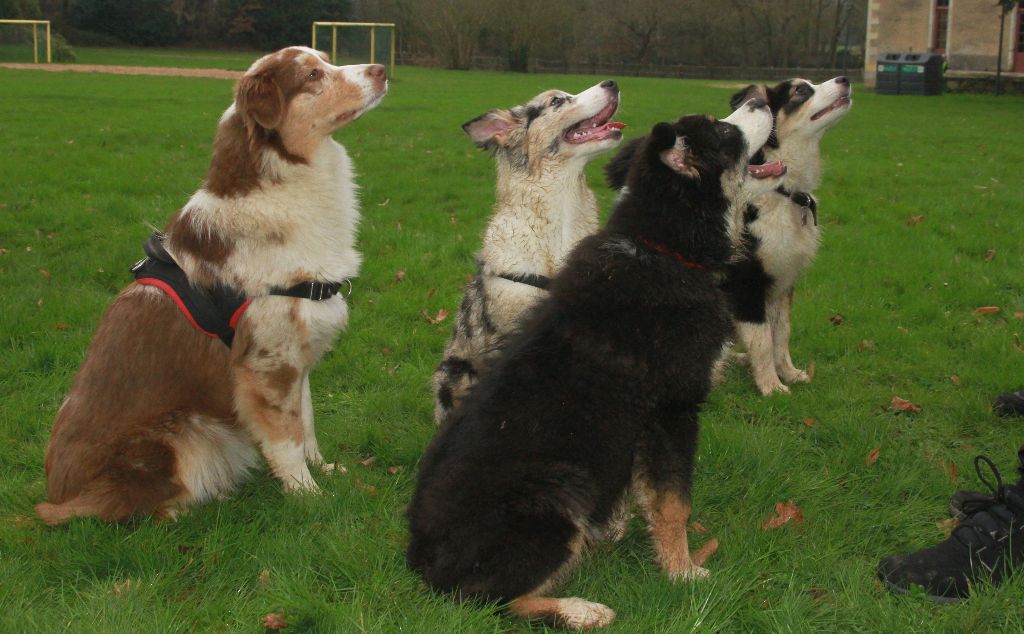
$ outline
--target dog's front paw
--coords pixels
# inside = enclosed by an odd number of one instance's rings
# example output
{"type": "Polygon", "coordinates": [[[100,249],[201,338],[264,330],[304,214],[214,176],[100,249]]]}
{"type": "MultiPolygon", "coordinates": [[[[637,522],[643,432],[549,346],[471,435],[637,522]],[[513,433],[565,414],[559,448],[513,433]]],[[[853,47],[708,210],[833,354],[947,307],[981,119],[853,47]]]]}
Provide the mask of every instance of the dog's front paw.
{"type": "Polygon", "coordinates": [[[560,600],[559,617],[565,627],[578,630],[604,627],[611,624],[617,615],[611,608],[602,604],[588,601],[575,597],[560,600]]]}
{"type": "Polygon", "coordinates": [[[764,396],[769,396],[775,393],[790,394],[790,388],[784,384],[776,377],[773,381],[771,380],[759,382],[757,386],[760,392],[764,396]]]}
{"type": "Polygon", "coordinates": [[[326,474],[330,474],[335,473],[343,475],[348,473],[347,468],[340,464],[336,463],[329,463],[323,462],[319,464],[320,469],[326,474]]]}
{"type": "Polygon", "coordinates": [[[283,480],[283,487],[286,493],[309,493],[316,494],[320,493],[320,486],[310,477],[301,479],[295,478],[283,480]]]}
{"type": "Polygon", "coordinates": [[[780,372],[782,379],[789,383],[809,383],[811,380],[809,373],[803,370],[793,367],[788,368],[782,368],[780,372]]]}
{"type": "Polygon", "coordinates": [[[681,582],[686,581],[690,581],[710,577],[710,571],[706,568],[696,565],[692,565],[679,571],[674,572],[669,574],[670,580],[681,582]]]}

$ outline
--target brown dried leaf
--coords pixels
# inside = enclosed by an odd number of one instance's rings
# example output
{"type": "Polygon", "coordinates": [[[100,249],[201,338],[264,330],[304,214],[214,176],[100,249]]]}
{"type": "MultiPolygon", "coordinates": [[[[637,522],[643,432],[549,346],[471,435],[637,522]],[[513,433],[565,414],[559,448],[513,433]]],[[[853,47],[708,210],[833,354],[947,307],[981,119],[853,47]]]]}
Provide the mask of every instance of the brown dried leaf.
{"type": "Polygon", "coordinates": [[[945,537],[949,537],[953,531],[959,524],[959,520],[953,517],[936,522],[936,526],[942,531],[945,537]]]}
{"type": "Polygon", "coordinates": [[[916,215],[912,215],[906,222],[906,226],[912,226],[916,225],[920,223],[924,220],[925,216],[918,214],[916,215]]]}
{"type": "Polygon", "coordinates": [[[8,250],[5,248],[0,248],[0,255],[4,255],[8,253],[8,250]]]}
{"type": "Polygon", "coordinates": [[[365,467],[370,467],[377,462],[378,458],[377,456],[371,456],[357,463],[365,467]]]}
{"type": "Polygon", "coordinates": [[[1016,320],[1020,320],[1024,319],[1024,311],[1016,311],[1014,314],[1013,318],[1016,320]]]}
{"type": "Polygon", "coordinates": [[[813,380],[815,376],[816,372],[816,367],[814,362],[810,361],[807,366],[806,372],[809,380],[813,380]]]}
{"type": "Polygon", "coordinates": [[[839,326],[843,324],[845,320],[843,315],[837,313],[829,317],[829,321],[835,326],[839,326]]]}
{"type": "Polygon", "coordinates": [[[116,597],[120,597],[126,594],[133,589],[136,584],[133,580],[129,579],[121,583],[115,583],[113,587],[113,592],[116,597]]]}
{"type": "Polygon", "coordinates": [[[268,613],[262,618],[262,625],[265,629],[274,630],[282,630],[289,627],[284,614],[268,613]]]}
{"type": "Polygon", "coordinates": [[[390,202],[390,198],[385,198],[385,200],[379,203],[378,202],[376,206],[383,207],[387,206],[390,202]]]}
{"type": "Polygon", "coordinates": [[[400,270],[396,272],[394,276],[396,281],[401,282],[404,280],[406,274],[404,270],[400,270]]]}
{"type": "Polygon", "coordinates": [[[961,381],[957,375],[954,374],[949,377],[952,383],[953,383],[958,386],[962,385],[961,384],[961,381]]]}
{"type": "Polygon", "coordinates": [[[57,322],[55,325],[55,329],[59,331],[66,331],[70,329],[72,327],[68,324],[63,322],[57,322]]]}
{"type": "Polygon", "coordinates": [[[775,515],[768,518],[762,525],[762,530],[768,530],[776,528],[792,521],[799,524],[804,522],[804,518],[801,511],[791,499],[784,504],[780,502],[775,504],[775,515]]]}
{"type": "Polygon", "coordinates": [[[373,485],[368,485],[361,479],[357,478],[355,482],[356,487],[361,490],[365,491],[368,495],[375,496],[377,493],[377,488],[373,485]]]}
{"type": "Polygon", "coordinates": [[[698,533],[707,533],[707,529],[699,522],[692,522],[689,527],[689,530],[698,533]]]}
{"type": "Polygon", "coordinates": [[[1014,347],[1019,351],[1024,351],[1024,344],[1022,344],[1021,339],[1019,333],[1014,333],[1013,338],[1014,347]]]}
{"type": "Polygon", "coordinates": [[[396,229],[397,231],[401,231],[402,229],[402,225],[400,220],[396,220],[395,223],[396,229]]]}
{"type": "Polygon", "coordinates": [[[402,466],[398,466],[396,465],[394,466],[389,466],[386,470],[387,473],[391,475],[396,475],[402,471],[402,466]]]}
{"type": "Polygon", "coordinates": [[[815,419],[810,417],[806,417],[802,419],[803,425],[809,428],[813,427],[818,423],[815,419]]]}
{"type": "Polygon", "coordinates": [[[987,262],[992,261],[997,251],[997,250],[993,248],[990,248],[986,253],[983,260],[987,262]]]}
{"type": "Polygon", "coordinates": [[[922,407],[908,400],[895,396],[894,395],[890,405],[892,411],[897,412],[905,411],[918,412],[922,411],[922,407]]]}
{"type": "Polygon", "coordinates": [[[880,455],[880,447],[875,447],[870,450],[865,458],[865,462],[866,466],[871,466],[875,464],[878,460],[880,455]]]}
{"type": "Polygon", "coordinates": [[[703,566],[707,559],[715,552],[716,552],[720,544],[718,540],[712,537],[695,552],[691,553],[691,560],[695,566],[703,566]]]}
{"type": "Polygon", "coordinates": [[[860,351],[874,349],[876,345],[874,341],[870,340],[861,340],[857,346],[857,350],[860,351]]]}
{"type": "Polygon", "coordinates": [[[39,269],[38,272],[42,275],[48,280],[51,279],[51,273],[48,271],[44,269],[39,269]]]}
{"type": "Polygon", "coordinates": [[[951,461],[948,469],[947,474],[954,486],[958,486],[958,469],[956,463],[951,461]]]}
{"type": "Polygon", "coordinates": [[[425,308],[420,313],[428,323],[435,325],[439,324],[445,320],[449,314],[447,310],[442,308],[437,313],[435,317],[430,317],[425,308]]]}
{"type": "Polygon", "coordinates": [[[975,309],[974,313],[980,315],[996,314],[1001,311],[1000,307],[996,306],[983,306],[975,309]]]}
{"type": "Polygon", "coordinates": [[[259,574],[258,579],[259,585],[264,588],[268,586],[270,582],[270,569],[263,569],[259,574]]]}
{"type": "Polygon", "coordinates": [[[427,291],[426,296],[428,299],[434,295],[437,291],[437,287],[432,287],[427,291]]]}

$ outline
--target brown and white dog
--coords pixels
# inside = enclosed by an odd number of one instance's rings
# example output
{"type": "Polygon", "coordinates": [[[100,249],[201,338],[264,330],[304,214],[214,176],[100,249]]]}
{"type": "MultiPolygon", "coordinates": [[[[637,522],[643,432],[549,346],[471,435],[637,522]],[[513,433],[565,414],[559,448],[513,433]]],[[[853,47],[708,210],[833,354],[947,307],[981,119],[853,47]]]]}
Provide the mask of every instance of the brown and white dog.
{"type": "Polygon", "coordinates": [[[282,293],[278,290],[343,282],[357,275],[361,257],[354,247],[359,212],[351,162],[343,147],[332,139],[332,133],[376,106],[388,91],[383,65],[332,66],[322,53],[303,47],[290,47],[258,59],[237,83],[234,102],[220,119],[208,176],[200,189],[168,222],[162,247],[200,294],[230,290],[249,299],[233,320],[232,347],[196,327],[179,309],[175,296],[156,286],[132,283],[117,296],[100,323],[85,360],[57,416],[46,453],[48,500],[35,508],[44,522],[55,525],[76,516],[96,516],[108,522],[149,515],[173,519],[185,506],[228,495],[257,463],[256,444],[286,490],[317,490],[307,463],[327,469],[314,434],[309,372],[348,321],[345,299],[334,292],[321,302],[282,293]]]}
{"type": "Polygon", "coordinates": [[[493,152],[497,163],[497,200],[477,259],[478,273],[467,286],[443,359],[433,376],[436,424],[443,424],[470,387],[502,347],[504,339],[519,326],[522,315],[547,294],[546,286],[578,241],[598,230],[598,207],[594,193],[588,188],[584,170],[589,161],[620,143],[623,124],[611,120],[619,104],[619,88],[614,80],[606,80],[576,95],[557,90],[544,91],[525,104],[508,109],[495,109],[463,125],[463,129],[479,147],[493,152]]]}
{"type": "Polygon", "coordinates": [[[730,267],[725,285],[736,319],[737,335],[748,353],[734,355],[738,361],[749,362],[756,386],[763,395],[790,392],[787,383],[810,382],[810,374],[794,365],[789,351],[792,295],[795,284],[814,259],[818,249],[820,233],[816,200],[813,195],[821,180],[820,143],[824,133],[848,113],[852,104],[852,90],[847,77],[837,77],[818,85],[803,79],[786,80],[774,86],[751,85],[733,96],[731,104],[734,109],[754,97],[767,100],[775,119],[773,133],[756,162],[782,161],[788,169],[785,185],[758,197],[746,208],[740,251],[730,267]]]}

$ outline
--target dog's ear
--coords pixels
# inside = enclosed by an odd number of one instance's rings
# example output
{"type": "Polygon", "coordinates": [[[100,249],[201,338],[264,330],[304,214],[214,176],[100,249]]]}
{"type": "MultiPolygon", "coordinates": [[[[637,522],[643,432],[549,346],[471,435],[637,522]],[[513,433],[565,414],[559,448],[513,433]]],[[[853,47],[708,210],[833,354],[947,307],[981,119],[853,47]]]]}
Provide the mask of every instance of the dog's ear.
{"type": "Polygon", "coordinates": [[[645,139],[639,138],[630,141],[622,147],[618,153],[606,164],[605,169],[606,181],[609,187],[616,190],[621,190],[626,184],[630,166],[638,150],[645,139]]]}
{"type": "Polygon", "coordinates": [[[246,120],[251,120],[260,126],[268,130],[272,130],[278,127],[283,120],[285,105],[283,93],[280,88],[269,73],[259,73],[243,77],[237,85],[235,101],[238,110],[246,120]]]}
{"type": "Polygon", "coordinates": [[[758,85],[752,84],[733,95],[730,101],[730,108],[734,111],[750,99],[759,97],[768,102],[767,87],[763,85],[758,85]]]}
{"type": "Polygon", "coordinates": [[[660,152],[666,149],[673,147],[676,143],[677,136],[674,128],[670,123],[660,122],[653,127],[649,136],[649,141],[648,146],[651,151],[660,152]]]}
{"type": "Polygon", "coordinates": [[[678,174],[687,177],[697,175],[691,162],[691,157],[684,138],[679,138],[674,127],[667,123],[658,123],[653,128],[649,138],[648,151],[656,154],[659,161],[678,174]]]}
{"type": "Polygon", "coordinates": [[[497,146],[505,146],[520,123],[518,119],[509,111],[504,109],[497,109],[488,112],[466,123],[461,126],[478,147],[487,148],[497,146]]]}

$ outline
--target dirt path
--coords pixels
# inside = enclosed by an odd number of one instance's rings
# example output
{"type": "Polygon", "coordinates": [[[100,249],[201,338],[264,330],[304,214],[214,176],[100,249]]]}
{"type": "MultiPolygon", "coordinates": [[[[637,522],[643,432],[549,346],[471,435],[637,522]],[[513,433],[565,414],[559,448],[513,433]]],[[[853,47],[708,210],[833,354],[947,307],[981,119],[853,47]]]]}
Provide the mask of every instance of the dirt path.
{"type": "Polygon", "coordinates": [[[38,70],[54,72],[89,72],[132,75],[176,76],[224,79],[239,79],[244,72],[219,69],[156,67],[104,65],[59,64],[2,63],[0,67],[25,70],[38,70]]]}

